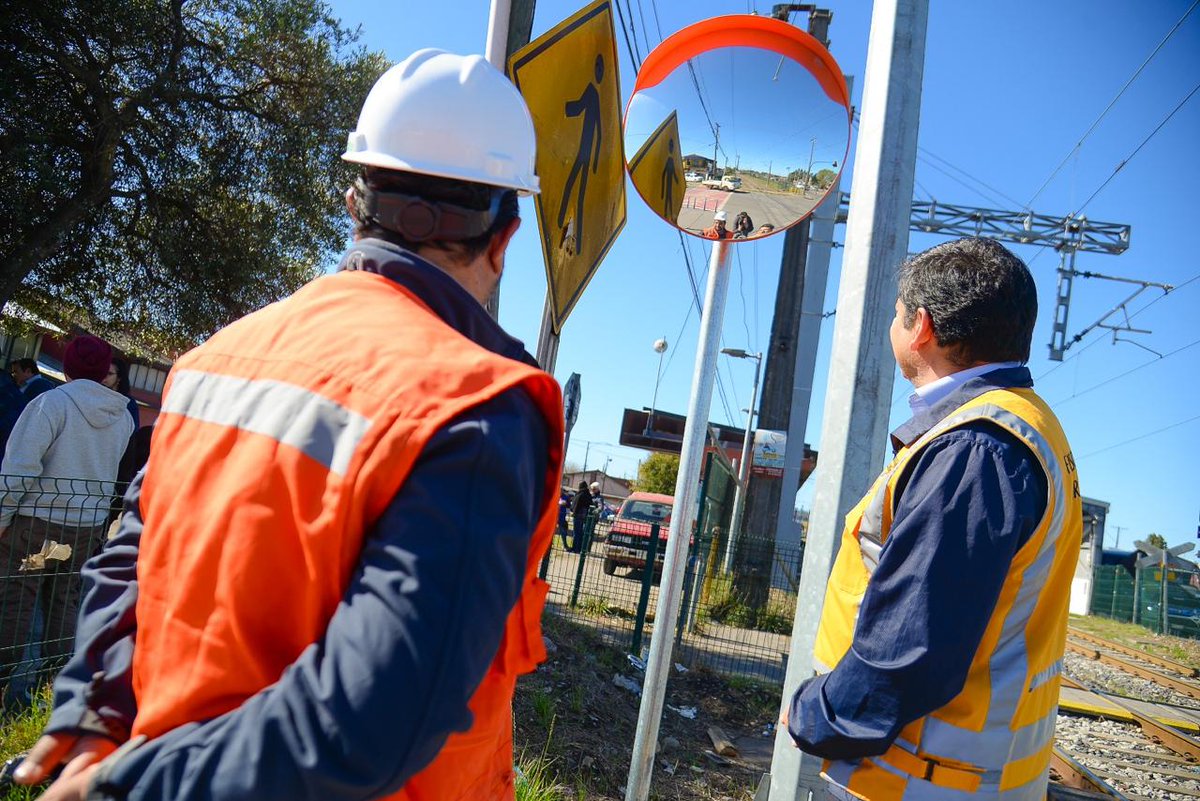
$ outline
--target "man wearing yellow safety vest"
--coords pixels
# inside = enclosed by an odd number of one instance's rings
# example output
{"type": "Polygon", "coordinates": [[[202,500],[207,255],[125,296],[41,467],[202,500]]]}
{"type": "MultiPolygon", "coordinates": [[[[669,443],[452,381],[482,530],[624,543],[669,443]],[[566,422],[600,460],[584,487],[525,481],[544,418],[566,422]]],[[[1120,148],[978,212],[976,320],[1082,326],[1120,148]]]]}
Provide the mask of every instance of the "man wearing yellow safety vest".
{"type": "Polygon", "coordinates": [[[1001,245],[988,239],[960,239],[923,252],[902,265],[891,344],[902,375],[913,383],[912,419],[891,434],[896,456],[848,517],[826,593],[814,654],[818,675],[801,686],[787,709],[788,731],[799,748],[826,759],[823,773],[832,796],[841,799],[995,799],[1031,801],[1045,798],[1071,585],[1082,533],[1079,484],[1069,445],[1053,413],[1033,391],[1027,362],[1037,307],[1035,285],[1025,265],[1001,245]]]}
{"type": "Polygon", "coordinates": [[[233,324],[179,360],[170,375],[147,466],[131,485],[121,532],[84,570],[87,584],[75,656],[56,683],[56,705],[46,734],[16,773],[18,782],[36,783],[58,764],[67,766],[46,799],[271,799],[467,801],[514,798],[511,702],[515,679],[545,658],[539,622],[547,587],[535,570],[552,537],[561,470],[562,404],[558,386],[481,306],[500,280],[506,248],[519,225],[517,194],[537,192],[532,118],[514,86],[484,60],[425,49],[387,71],[371,90],[343,157],[362,169],[346,198],[357,236],[338,271],[233,324]]]}

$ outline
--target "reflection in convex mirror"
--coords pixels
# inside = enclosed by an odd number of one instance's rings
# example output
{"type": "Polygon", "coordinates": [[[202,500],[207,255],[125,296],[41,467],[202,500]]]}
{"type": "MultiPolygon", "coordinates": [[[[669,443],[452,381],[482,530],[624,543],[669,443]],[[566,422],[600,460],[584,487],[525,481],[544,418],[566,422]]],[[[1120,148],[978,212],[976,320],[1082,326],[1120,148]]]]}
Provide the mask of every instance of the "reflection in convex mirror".
{"type": "Polygon", "coordinates": [[[811,36],[781,21],[757,16],[740,15],[707,20],[669,37],[647,57],[626,110],[624,131],[629,173],[637,191],[656,214],[687,233],[711,239],[755,239],[781,231],[809,216],[829,191],[848,153],[851,111],[844,79],[826,50],[811,36]]]}

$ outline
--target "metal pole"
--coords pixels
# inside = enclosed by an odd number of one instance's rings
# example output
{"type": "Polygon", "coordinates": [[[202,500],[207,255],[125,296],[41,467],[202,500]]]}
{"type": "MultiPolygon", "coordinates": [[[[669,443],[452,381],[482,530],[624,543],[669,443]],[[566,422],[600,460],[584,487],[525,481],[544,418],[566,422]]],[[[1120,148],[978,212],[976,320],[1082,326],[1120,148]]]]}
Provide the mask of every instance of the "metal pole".
{"type": "Polygon", "coordinates": [[[658,547],[660,540],[660,525],[654,522],[651,526],[650,534],[647,543],[647,548],[633,633],[631,647],[631,652],[641,659],[641,646],[658,547]]]}
{"type": "Polygon", "coordinates": [[[749,457],[754,431],[753,421],[755,414],[762,356],[762,352],[755,354],[755,370],[752,394],[749,406],[742,450],[740,458],[738,483],[735,488],[734,508],[728,534],[722,572],[728,573],[731,568],[736,541],[739,537],[743,520],[744,506],[750,470],[749,457]]]}
{"type": "MultiPolygon", "coordinates": [[[[675,501],[656,613],[656,620],[667,622],[677,619],[691,530],[695,519],[698,482],[710,408],[729,279],[730,243],[726,240],[718,240],[713,243],[699,339],[675,493],[675,501]]],[[[671,626],[666,624],[656,626],[652,637],[625,799],[629,801],[646,801],[648,797],[666,685],[669,674],[672,647],[671,626]]]]}
{"type": "Polygon", "coordinates": [[[1161,557],[1160,578],[1161,576],[1160,591],[1160,617],[1161,621],[1160,634],[1169,634],[1168,588],[1167,578],[1168,556],[1168,552],[1163,549],[1161,557]]]}
{"type": "Polygon", "coordinates": [[[653,422],[654,415],[656,408],[657,397],[661,376],[663,357],[668,347],[667,339],[664,337],[655,341],[653,348],[659,353],[658,367],[657,365],[656,378],[650,412],[647,419],[646,428],[643,434],[648,438],[652,438],[653,422]]]}
{"type": "Polygon", "coordinates": [[[544,305],[535,358],[542,370],[548,373],[553,374],[555,368],[560,338],[558,334],[554,333],[552,325],[552,311],[549,293],[547,296],[544,305]]]}
{"type": "MultiPolygon", "coordinates": [[[[840,204],[840,173],[822,203],[817,206],[810,225],[809,249],[806,260],[801,303],[801,315],[795,343],[795,360],[791,391],[792,395],[784,457],[784,474],[781,480],[779,506],[776,518],[775,550],[776,554],[772,569],[772,586],[779,586],[779,565],[786,554],[799,552],[801,541],[801,528],[794,518],[795,499],[800,486],[804,455],[804,445],[811,403],[816,361],[826,298],[826,289],[837,215],[840,204]]],[[[854,78],[846,75],[847,90],[853,92],[854,78]]]]}
{"type": "MultiPolygon", "coordinates": [[[[829,574],[838,545],[842,518],[865,491],[882,465],[894,369],[888,334],[896,293],[895,270],[907,253],[929,0],[876,0],[873,12],[855,163],[855,189],[845,235],[846,242],[821,440],[822,467],[819,471],[781,705],[788,705],[799,684],[813,675],[812,651],[829,574]]],[[[821,761],[796,750],[784,726],[777,731],[771,773],[770,801],[795,801],[826,796],[825,783],[819,776],[821,761]]]]}

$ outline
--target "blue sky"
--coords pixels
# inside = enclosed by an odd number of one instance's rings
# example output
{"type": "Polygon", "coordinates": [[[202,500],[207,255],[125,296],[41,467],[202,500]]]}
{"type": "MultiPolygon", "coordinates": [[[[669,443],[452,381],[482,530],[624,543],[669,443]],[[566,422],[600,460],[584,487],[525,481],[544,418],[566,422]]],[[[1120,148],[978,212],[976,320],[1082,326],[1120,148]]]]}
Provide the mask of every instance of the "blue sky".
{"type": "MultiPolygon", "coordinates": [[[[1192,0],[1149,0],[1135,4],[1105,0],[973,2],[931,0],[915,194],[918,199],[1013,210],[1027,204],[1067,154],[1072,155],[1031,205],[1039,213],[1062,215],[1078,210],[1200,81],[1200,10],[1193,12],[1075,153],[1079,139],[1189,7],[1192,0]]],[[[1047,360],[1058,255],[1035,247],[1015,246],[1037,279],[1041,309],[1030,364],[1038,389],[1059,413],[1077,456],[1083,494],[1111,503],[1106,544],[1123,546],[1156,531],[1174,545],[1195,538],[1200,507],[1200,299],[1200,262],[1192,236],[1200,208],[1200,97],[1197,92],[1083,209],[1088,218],[1132,225],[1131,248],[1121,256],[1080,254],[1076,269],[1185,286],[1163,298],[1153,289],[1131,304],[1135,327],[1153,330],[1129,345],[1097,331],[1069,350],[1062,364],[1047,360]]],[[[681,249],[688,247],[702,292],[707,247],[689,236],[685,242],[649,211],[629,186],[627,225],[565,325],[555,372],[560,380],[581,373],[582,403],[567,459],[632,477],[643,453],[616,445],[622,409],[650,406],[658,359],[651,346],[659,336],[669,339],[657,407],[682,414],[687,404],[699,325],[681,249]]],[[[482,53],[487,25],[487,0],[385,3],[368,0],[335,0],[333,10],[347,25],[362,25],[362,42],[399,60],[422,46],[482,53]]],[[[736,246],[722,345],[766,351],[782,237],[736,246]]],[[[501,295],[501,323],[534,350],[545,291],[545,279],[532,204],[523,204],[524,224],[511,247],[501,295]]],[[[771,7],[760,0],[630,0],[642,55],[659,41],[655,11],[665,36],[703,17],[771,7]]],[[[857,76],[853,98],[860,105],[870,20],[870,4],[832,0],[831,52],[847,74],[857,76]]],[[[1068,326],[1071,336],[1095,321],[1131,292],[1128,285],[1090,279],[1076,279],[1068,326]]],[[[725,359],[719,369],[724,395],[714,394],[711,420],[744,426],[753,368],[749,362],[725,359]]],[[[819,450],[825,380],[833,319],[824,322],[807,441],[819,450]]],[[[576,0],[538,0],[534,37],[584,5],[576,0]]],[[[893,426],[906,419],[909,385],[897,377],[892,405],[893,426]]],[[[627,97],[635,76],[625,41],[618,32],[622,94],[627,97]]],[[[826,305],[835,307],[841,251],[835,248],[826,305]]],[[[909,251],[925,249],[945,238],[913,233],[909,251]]],[[[853,157],[842,186],[853,191],[853,157]]],[[[811,505],[812,479],[798,498],[811,505]]]]}

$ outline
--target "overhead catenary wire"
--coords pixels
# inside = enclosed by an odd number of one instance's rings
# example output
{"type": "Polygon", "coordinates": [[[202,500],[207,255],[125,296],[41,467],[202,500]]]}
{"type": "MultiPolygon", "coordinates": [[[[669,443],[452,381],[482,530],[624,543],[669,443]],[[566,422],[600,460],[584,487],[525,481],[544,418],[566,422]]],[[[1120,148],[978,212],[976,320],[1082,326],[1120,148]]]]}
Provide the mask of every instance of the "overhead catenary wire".
{"type": "Polygon", "coordinates": [[[1178,30],[1197,5],[1200,5],[1200,0],[1195,0],[1126,82],[1101,113],[1093,122],[1072,148],[1063,158],[1029,200],[1022,207],[1030,211],[1033,202],[1037,199],[1093,132],[1146,67],[1178,30]]]}
{"type": "Polygon", "coordinates": [[[1055,402],[1051,405],[1057,407],[1128,376],[1149,366],[1158,364],[1165,360],[1200,344],[1200,338],[1190,343],[1160,356],[1098,383],[1055,402]]]}
{"type": "Polygon", "coordinates": [[[1077,461],[1089,458],[1100,454],[1165,432],[1179,427],[1195,421],[1200,420],[1200,414],[1191,417],[1146,433],[1131,438],[1076,457],[1077,461]]]}
{"type": "Polygon", "coordinates": [[[1141,150],[1200,89],[1200,83],[1198,83],[1137,146],[1128,156],[1119,163],[1105,180],[1072,215],[1078,217],[1091,202],[1141,150]]]}

